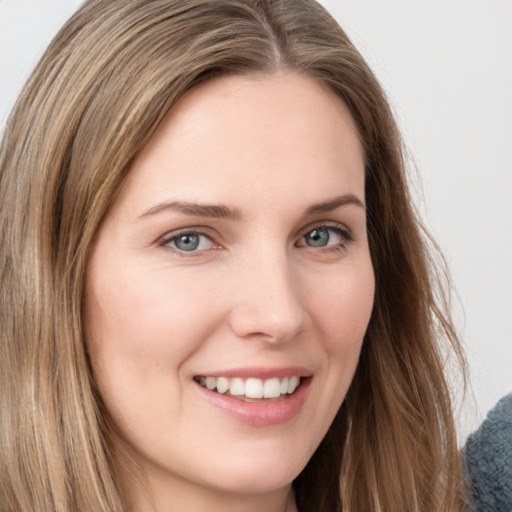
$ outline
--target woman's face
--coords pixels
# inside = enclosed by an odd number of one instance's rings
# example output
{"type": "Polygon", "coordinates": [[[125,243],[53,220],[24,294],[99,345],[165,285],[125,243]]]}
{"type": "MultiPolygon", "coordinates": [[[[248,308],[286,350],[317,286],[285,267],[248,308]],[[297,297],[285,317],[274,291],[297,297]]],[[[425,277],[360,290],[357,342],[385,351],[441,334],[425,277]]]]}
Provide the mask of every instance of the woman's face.
{"type": "Polygon", "coordinates": [[[223,77],[207,83],[185,95],[164,120],[144,150],[137,157],[118,197],[101,225],[88,262],[85,303],[87,337],[95,379],[104,403],[156,496],[165,488],[175,500],[188,490],[193,496],[246,495],[271,494],[287,488],[316,450],[343,401],[354,374],[373,304],[374,281],[366,230],[363,151],[348,109],[331,91],[306,76],[292,73],[263,77],[223,77]]]}

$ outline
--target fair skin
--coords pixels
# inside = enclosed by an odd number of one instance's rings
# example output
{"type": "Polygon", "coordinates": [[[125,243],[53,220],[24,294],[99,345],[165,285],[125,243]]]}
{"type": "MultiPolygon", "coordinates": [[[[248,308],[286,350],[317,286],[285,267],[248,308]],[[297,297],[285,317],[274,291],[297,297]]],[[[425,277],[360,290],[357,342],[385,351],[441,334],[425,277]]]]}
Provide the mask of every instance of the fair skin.
{"type": "Polygon", "coordinates": [[[328,89],[300,73],[283,73],[260,77],[220,77],[187,93],[173,108],[135,161],[120,193],[100,227],[88,261],[85,300],[85,323],[94,376],[105,404],[124,439],[119,442],[138,466],[126,475],[129,499],[135,512],[214,511],[295,511],[291,482],[299,474],[323,438],[343,400],[354,374],[373,304],[374,278],[368,247],[364,195],[364,159],[356,128],[345,105],[328,89]]]}

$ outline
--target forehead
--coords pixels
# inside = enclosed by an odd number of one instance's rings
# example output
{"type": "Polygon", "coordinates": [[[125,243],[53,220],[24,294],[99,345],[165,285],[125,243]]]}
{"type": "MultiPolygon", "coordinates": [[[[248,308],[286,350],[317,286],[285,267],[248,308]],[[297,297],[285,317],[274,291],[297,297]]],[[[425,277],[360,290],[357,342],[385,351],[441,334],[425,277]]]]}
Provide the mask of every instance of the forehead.
{"type": "Polygon", "coordinates": [[[294,73],[281,73],[268,76],[226,76],[207,82],[184,95],[166,116],[148,143],[134,161],[121,195],[136,189],[138,196],[166,194],[177,190],[188,200],[201,200],[205,190],[220,195],[219,200],[226,201],[245,194],[246,198],[271,186],[285,192],[292,182],[302,180],[314,196],[320,180],[328,181],[327,187],[342,179],[347,187],[364,188],[363,152],[355,124],[346,105],[325,85],[305,75],[294,73]]]}

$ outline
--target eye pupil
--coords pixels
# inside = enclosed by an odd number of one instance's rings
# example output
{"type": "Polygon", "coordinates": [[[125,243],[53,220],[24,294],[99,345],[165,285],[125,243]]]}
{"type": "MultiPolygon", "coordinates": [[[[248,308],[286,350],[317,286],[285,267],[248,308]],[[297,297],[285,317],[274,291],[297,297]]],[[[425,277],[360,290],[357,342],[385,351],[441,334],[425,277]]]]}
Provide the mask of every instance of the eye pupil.
{"type": "Polygon", "coordinates": [[[305,236],[307,244],[313,247],[322,247],[326,246],[329,240],[329,234],[327,230],[318,228],[320,229],[315,229],[311,231],[305,236]]]}
{"type": "Polygon", "coordinates": [[[200,240],[198,235],[192,234],[185,234],[176,238],[175,243],[176,247],[181,250],[186,251],[191,251],[196,250],[199,245],[200,240]]]}

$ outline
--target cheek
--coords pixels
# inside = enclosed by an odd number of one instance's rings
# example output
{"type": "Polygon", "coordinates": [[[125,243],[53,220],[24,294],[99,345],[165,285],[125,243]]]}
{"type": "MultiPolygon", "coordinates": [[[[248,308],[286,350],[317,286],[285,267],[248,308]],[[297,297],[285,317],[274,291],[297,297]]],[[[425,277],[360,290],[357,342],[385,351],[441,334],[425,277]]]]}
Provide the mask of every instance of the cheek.
{"type": "Polygon", "coordinates": [[[147,268],[144,272],[132,272],[111,266],[109,273],[91,272],[87,281],[84,316],[86,328],[86,336],[95,379],[105,404],[117,423],[126,431],[132,432],[134,414],[138,417],[142,412],[153,418],[155,424],[164,424],[164,420],[155,421],[157,416],[173,413],[179,406],[178,398],[170,399],[169,389],[180,390],[180,369],[204,341],[212,327],[214,312],[211,307],[212,301],[205,298],[198,286],[190,286],[190,281],[174,274],[172,281],[165,278],[165,272],[147,268]]]}
{"type": "Polygon", "coordinates": [[[316,323],[321,329],[326,348],[331,354],[344,354],[356,352],[358,356],[370,318],[373,307],[375,286],[373,271],[370,263],[352,268],[349,271],[341,272],[325,282],[322,290],[317,289],[316,293],[310,294],[310,303],[316,323]]]}
{"type": "Polygon", "coordinates": [[[94,351],[115,351],[122,348],[124,357],[131,355],[139,357],[141,361],[159,356],[179,361],[182,354],[194,349],[199,337],[198,330],[208,332],[208,317],[207,312],[211,312],[211,300],[207,301],[207,295],[184,279],[174,274],[172,280],[165,279],[165,272],[123,272],[117,271],[105,277],[92,275],[87,286],[85,316],[89,343],[94,351]]]}
{"type": "MultiPolygon", "coordinates": [[[[368,264],[353,266],[346,266],[342,269],[338,269],[323,281],[323,286],[310,287],[309,302],[311,316],[316,329],[313,348],[317,353],[321,352],[321,368],[316,377],[315,399],[317,430],[316,440],[322,439],[345,398],[356,371],[365,333],[369,322],[373,306],[374,294],[374,278],[372,266],[368,264]],[[317,411],[323,407],[321,414],[317,411]]],[[[312,446],[313,451],[317,446],[312,446]]]]}

